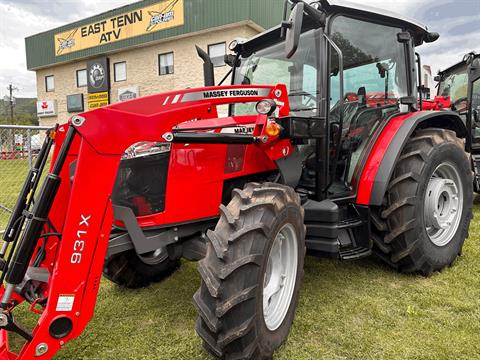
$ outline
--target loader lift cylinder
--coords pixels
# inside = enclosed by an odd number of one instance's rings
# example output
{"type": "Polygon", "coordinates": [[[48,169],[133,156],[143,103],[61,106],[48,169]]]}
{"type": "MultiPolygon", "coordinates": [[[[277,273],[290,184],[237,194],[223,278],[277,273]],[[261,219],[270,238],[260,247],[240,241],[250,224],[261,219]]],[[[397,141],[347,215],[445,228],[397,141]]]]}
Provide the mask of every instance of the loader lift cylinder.
{"type": "Polygon", "coordinates": [[[76,130],[71,124],[67,133],[52,170],[47,176],[41,188],[39,196],[31,213],[26,213],[28,221],[14,256],[11,266],[9,266],[6,276],[6,291],[2,299],[1,307],[5,308],[9,301],[14,286],[20,284],[23,280],[36,247],[44,225],[46,224],[49,212],[52,206],[61,181],[59,174],[64,164],[71,145],[76,134],[76,130]]]}
{"type": "MultiPolygon", "coordinates": [[[[39,177],[43,170],[49,153],[53,143],[52,131],[55,132],[55,129],[49,130],[33,167],[29,171],[27,178],[24,184],[5,231],[3,238],[6,244],[15,240],[17,232],[22,226],[20,219],[22,216],[24,210],[28,210],[28,206],[30,205],[32,198],[29,194],[34,191],[39,182],[39,177]]],[[[3,250],[0,256],[4,255],[3,250]]]]}

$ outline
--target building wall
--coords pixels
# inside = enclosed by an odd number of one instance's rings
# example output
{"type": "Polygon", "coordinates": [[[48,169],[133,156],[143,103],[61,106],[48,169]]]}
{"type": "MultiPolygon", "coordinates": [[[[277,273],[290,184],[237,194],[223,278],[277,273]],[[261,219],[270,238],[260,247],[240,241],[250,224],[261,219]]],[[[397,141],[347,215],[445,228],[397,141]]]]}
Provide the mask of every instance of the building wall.
{"type": "MultiPolygon", "coordinates": [[[[141,96],[178,89],[203,86],[203,62],[196,54],[195,44],[207,51],[209,44],[224,42],[228,45],[235,38],[249,38],[257,34],[260,28],[254,24],[245,22],[219,28],[215,28],[203,33],[155,43],[147,46],[127,49],[113,54],[108,54],[110,61],[110,78],[111,86],[110,99],[111,103],[118,101],[118,88],[137,85],[141,96]],[[174,74],[166,75],[159,75],[158,54],[174,51],[174,74]],[[113,69],[114,63],[126,61],[127,67],[127,81],[115,82],[113,69]]],[[[76,82],[76,70],[85,69],[88,58],[80,61],[37,70],[37,93],[39,101],[56,100],[57,104],[57,116],[40,118],[40,124],[46,126],[66,122],[73,113],[67,113],[66,95],[83,93],[85,110],[87,110],[87,87],[78,88],[76,82]],[[45,84],[45,76],[53,75],[55,80],[55,91],[46,93],[45,84]]],[[[215,67],[216,83],[218,83],[228,70],[229,66],[215,67]]]]}

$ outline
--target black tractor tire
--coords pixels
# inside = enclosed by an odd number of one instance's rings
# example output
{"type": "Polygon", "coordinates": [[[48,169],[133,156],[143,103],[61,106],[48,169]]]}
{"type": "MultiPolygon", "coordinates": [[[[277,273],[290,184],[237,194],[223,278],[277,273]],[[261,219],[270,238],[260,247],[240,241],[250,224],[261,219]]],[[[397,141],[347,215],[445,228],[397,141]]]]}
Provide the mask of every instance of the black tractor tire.
{"type": "Polygon", "coordinates": [[[473,179],[469,154],[465,152],[464,141],[457,137],[455,132],[443,129],[430,128],[416,131],[408,141],[395,166],[384,201],[384,207],[372,210],[372,238],[374,245],[374,252],[387,263],[398,270],[405,273],[419,273],[425,276],[430,276],[434,271],[439,271],[453,263],[462,250],[463,244],[468,235],[469,225],[472,217],[473,197],[473,179]],[[446,162],[455,168],[459,175],[463,193],[463,201],[462,212],[458,225],[451,240],[447,244],[439,246],[431,240],[427,232],[424,212],[427,189],[430,180],[438,167],[446,162]]]}
{"type": "Polygon", "coordinates": [[[201,286],[194,296],[194,302],[199,314],[195,330],[203,340],[204,347],[214,358],[231,359],[264,359],[271,358],[274,352],[286,339],[293,321],[298,300],[306,249],[305,240],[304,211],[300,204],[300,198],[292,188],[274,183],[247,183],[243,190],[233,189],[233,197],[228,206],[221,206],[221,216],[214,231],[206,233],[209,240],[206,257],[199,262],[198,270],[201,276],[201,286]],[[263,308],[263,289],[270,251],[278,234],[287,226],[295,231],[297,255],[297,264],[292,296],[285,317],[279,321],[280,325],[272,331],[267,327],[263,308]]]}
{"type": "Polygon", "coordinates": [[[130,250],[114,255],[105,261],[103,272],[104,276],[111,281],[123,287],[131,289],[138,289],[160,281],[169,276],[179,268],[180,264],[180,259],[173,260],[168,257],[168,254],[157,261],[146,262],[141,260],[134,250],[130,250]]]}

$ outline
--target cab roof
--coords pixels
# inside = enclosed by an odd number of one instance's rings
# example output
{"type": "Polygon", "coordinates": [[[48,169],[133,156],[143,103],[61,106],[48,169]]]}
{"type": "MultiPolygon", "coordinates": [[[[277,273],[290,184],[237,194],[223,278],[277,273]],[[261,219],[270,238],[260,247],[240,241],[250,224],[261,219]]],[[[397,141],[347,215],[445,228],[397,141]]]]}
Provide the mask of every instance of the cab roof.
{"type": "Polygon", "coordinates": [[[438,74],[441,75],[441,76],[449,73],[467,65],[467,59],[466,57],[470,55],[471,56],[475,59],[480,58],[480,53],[471,52],[471,53],[465,55],[463,59],[460,61],[442,70],[438,71],[438,74]]]}
{"type": "Polygon", "coordinates": [[[416,46],[420,45],[424,42],[431,42],[436,39],[430,39],[431,34],[427,26],[415,20],[388,10],[352,2],[341,0],[328,0],[312,1],[307,1],[313,5],[315,3],[320,4],[323,9],[329,13],[343,13],[355,16],[359,16],[369,18],[373,21],[379,21],[390,25],[404,28],[411,31],[414,36],[416,46]]]}

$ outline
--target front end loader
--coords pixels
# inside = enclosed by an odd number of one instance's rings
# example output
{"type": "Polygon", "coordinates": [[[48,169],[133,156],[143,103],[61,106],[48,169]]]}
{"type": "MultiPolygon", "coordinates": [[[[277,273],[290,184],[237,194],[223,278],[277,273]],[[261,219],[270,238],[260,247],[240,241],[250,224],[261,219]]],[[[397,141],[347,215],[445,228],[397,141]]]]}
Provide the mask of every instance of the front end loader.
{"type": "Polygon", "coordinates": [[[472,133],[455,111],[421,111],[417,99],[415,47],[439,37],[414,21],[371,8],[322,0],[311,5],[295,0],[290,15],[281,24],[247,41],[235,41],[230,45],[231,85],[213,86],[212,66],[206,63],[204,88],[174,91],[122,102],[74,116],[67,123],[50,130],[34,167],[28,175],[7,228],[0,253],[2,273],[0,327],[0,359],[49,359],[66,343],[80,335],[92,317],[102,274],[120,285],[136,288],[158,280],[175,270],[181,257],[199,261],[200,286],[193,299],[198,315],[196,330],[207,353],[218,359],[267,359],[285,341],[294,320],[306,254],[350,261],[374,254],[399,271],[429,275],[453,263],[463,247],[472,215],[472,184],[471,159],[464,140],[472,133]],[[25,329],[14,315],[15,307],[25,301],[39,317],[34,329],[25,329]],[[14,332],[26,340],[18,355],[10,349],[8,334],[14,332]],[[39,182],[52,146],[53,162],[41,186],[39,182]],[[228,104],[229,116],[219,117],[219,110],[228,104]]]}

